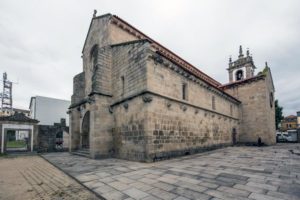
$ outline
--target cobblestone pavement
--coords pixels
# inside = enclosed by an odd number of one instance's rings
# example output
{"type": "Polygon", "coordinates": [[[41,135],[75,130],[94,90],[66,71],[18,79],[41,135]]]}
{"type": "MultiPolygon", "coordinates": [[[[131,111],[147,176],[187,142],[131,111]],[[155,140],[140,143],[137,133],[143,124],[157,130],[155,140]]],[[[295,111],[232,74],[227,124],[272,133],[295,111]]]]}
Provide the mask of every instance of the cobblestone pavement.
{"type": "Polygon", "coordinates": [[[97,199],[93,193],[88,190],[71,178],[50,164],[42,158],[38,156],[21,156],[23,157],[8,158],[0,157],[0,200],[46,200],[81,199],[97,199]]]}
{"type": "Polygon", "coordinates": [[[56,153],[43,155],[44,157],[70,174],[87,186],[105,198],[110,199],[141,199],[145,200],[156,199],[174,199],[178,200],[193,199],[223,199],[227,200],[238,199],[280,200],[285,199],[289,200],[300,199],[300,144],[280,144],[272,147],[230,147],[201,154],[192,155],[174,159],[153,163],[145,163],[133,162],[116,159],[95,160],[73,155],[68,153],[56,153]]]}

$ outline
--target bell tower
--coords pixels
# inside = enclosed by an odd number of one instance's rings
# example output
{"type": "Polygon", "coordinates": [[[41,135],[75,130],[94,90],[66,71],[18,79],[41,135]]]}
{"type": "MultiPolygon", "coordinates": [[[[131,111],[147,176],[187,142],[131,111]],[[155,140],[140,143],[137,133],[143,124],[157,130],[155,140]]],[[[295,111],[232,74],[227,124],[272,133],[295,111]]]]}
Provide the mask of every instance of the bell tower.
{"type": "Polygon", "coordinates": [[[244,56],[242,47],[240,44],[239,51],[239,55],[237,60],[234,61],[233,62],[231,56],[229,59],[229,66],[227,69],[229,73],[229,82],[231,83],[244,80],[250,78],[254,76],[254,72],[256,68],[253,61],[252,56],[253,55],[250,55],[249,49],[247,49],[246,54],[246,56],[244,56]]]}

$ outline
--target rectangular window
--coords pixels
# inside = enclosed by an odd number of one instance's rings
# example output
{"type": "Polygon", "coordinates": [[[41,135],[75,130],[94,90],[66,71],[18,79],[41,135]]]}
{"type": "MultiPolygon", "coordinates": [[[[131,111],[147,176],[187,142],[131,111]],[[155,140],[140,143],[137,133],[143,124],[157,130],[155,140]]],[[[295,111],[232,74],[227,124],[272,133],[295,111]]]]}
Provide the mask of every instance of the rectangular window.
{"type": "Polygon", "coordinates": [[[216,110],[215,97],[216,96],[212,96],[212,109],[215,110],[216,110]]]}
{"type": "Polygon", "coordinates": [[[183,100],[187,100],[187,84],[185,83],[183,84],[182,85],[182,98],[183,100]]]}
{"type": "Polygon", "coordinates": [[[233,113],[233,107],[234,106],[230,105],[230,114],[232,117],[233,113]]]}

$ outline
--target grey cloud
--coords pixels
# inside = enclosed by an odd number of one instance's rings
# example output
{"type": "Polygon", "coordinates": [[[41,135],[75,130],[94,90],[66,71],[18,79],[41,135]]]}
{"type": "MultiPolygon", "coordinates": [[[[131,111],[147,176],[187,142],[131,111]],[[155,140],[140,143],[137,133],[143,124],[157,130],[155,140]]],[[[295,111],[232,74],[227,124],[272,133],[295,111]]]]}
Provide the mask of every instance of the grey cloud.
{"type": "Polygon", "coordinates": [[[293,114],[300,109],[300,94],[298,93],[300,85],[300,52],[299,48],[300,42],[300,2],[296,0],[279,1],[255,0],[248,1],[232,0],[224,1],[212,0],[208,1],[158,0],[151,1],[141,0],[117,1],[101,0],[82,1],[60,0],[46,0],[42,1],[34,0],[21,1],[13,0],[1,0],[0,5],[0,73],[7,71],[10,79],[14,81],[19,80],[19,84],[14,86],[14,103],[15,107],[28,108],[30,96],[37,95],[43,95],[66,99],[70,99],[72,91],[72,77],[82,70],[81,51],[94,8],[98,10],[98,14],[112,13],[119,16],[196,66],[201,70],[222,83],[227,83],[228,75],[226,70],[229,56],[237,57],[238,47],[241,43],[245,49],[249,47],[257,67],[257,72],[263,69],[265,60],[269,62],[272,71],[276,89],[276,96],[283,107],[286,115],[293,114]]]}

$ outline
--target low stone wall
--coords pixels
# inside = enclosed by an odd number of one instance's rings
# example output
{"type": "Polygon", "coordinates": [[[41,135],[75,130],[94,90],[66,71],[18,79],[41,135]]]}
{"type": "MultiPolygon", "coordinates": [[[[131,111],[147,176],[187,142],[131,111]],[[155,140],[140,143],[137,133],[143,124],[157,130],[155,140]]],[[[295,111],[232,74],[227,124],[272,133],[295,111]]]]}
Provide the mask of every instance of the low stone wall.
{"type": "Polygon", "coordinates": [[[62,139],[63,142],[63,137],[64,131],[69,128],[59,123],[57,123],[53,125],[38,125],[37,147],[36,147],[38,152],[51,152],[68,150],[64,148],[63,145],[59,148],[57,148],[57,135],[61,133],[62,139]]]}

